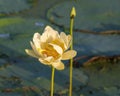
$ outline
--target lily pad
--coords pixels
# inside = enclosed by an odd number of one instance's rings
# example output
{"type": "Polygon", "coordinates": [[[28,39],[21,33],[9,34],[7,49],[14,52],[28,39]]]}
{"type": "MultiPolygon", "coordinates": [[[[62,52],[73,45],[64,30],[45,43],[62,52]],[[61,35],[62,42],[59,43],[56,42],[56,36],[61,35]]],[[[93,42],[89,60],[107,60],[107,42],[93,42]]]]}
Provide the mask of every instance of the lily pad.
{"type": "Polygon", "coordinates": [[[0,95],[3,96],[22,96],[22,94],[14,93],[1,93],[0,91],[0,95]]]}
{"type": "MultiPolygon", "coordinates": [[[[49,95],[50,89],[49,90],[50,86],[51,71],[50,67],[46,66],[42,64],[37,60],[29,57],[24,58],[22,57],[18,57],[20,58],[15,58],[13,59],[17,61],[15,62],[11,62],[11,65],[6,67],[6,68],[0,70],[0,91],[2,90],[6,90],[10,88],[11,92],[9,93],[13,93],[17,92],[23,94],[24,94],[23,88],[28,87],[35,87],[36,92],[35,93],[38,94],[44,94],[42,95],[37,95],[40,96],[45,96],[49,95]],[[38,90],[39,88],[39,92],[38,90]],[[18,89],[20,90],[17,90],[18,89]],[[42,90],[44,91],[41,91],[42,90]]],[[[55,70],[55,93],[60,94],[68,94],[69,74],[69,68],[66,67],[66,70],[60,71],[55,70]],[[61,78],[62,76],[62,80],[61,78]]],[[[87,84],[88,77],[86,76],[84,72],[80,71],[77,69],[76,68],[73,72],[73,83],[74,81],[73,87],[79,86],[83,86],[87,84]]],[[[73,92],[74,96],[78,96],[78,94],[73,92]]],[[[32,94],[33,94],[34,92],[30,90],[28,91],[32,94]]],[[[1,93],[0,94],[5,93],[5,91],[1,93]]],[[[31,96],[35,96],[35,95],[29,95],[31,96]]],[[[25,93],[28,94],[30,93],[25,93]]]]}
{"type": "Polygon", "coordinates": [[[7,14],[12,13],[16,13],[23,10],[28,9],[32,6],[28,4],[26,0],[0,0],[0,14],[7,14]]]}
{"type": "Polygon", "coordinates": [[[76,32],[72,33],[74,34],[74,50],[75,48],[78,52],[78,56],[89,56],[102,55],[111,56],[115,55],[119,55],[120,53],[120,48],[119,50],[120,45],[119,41],[120,41],[119,35],[102,35],[88,34],[76,32]]]}
{"type": "Polygon", "coordinates": [[[102,0],[98,1],[94,0],[76,0],[76,3],[75,0],[70,0],[72,1],[61,2],[60,4],[56,5],[48,10],[47,16],[50,21],[60,26],[62,26],[66,28],[69,28],[70,22],[69,23],[70,19],[70,13],[73,6],[76,8],[76,12],[75,23],[74,21],[75,25],[74,28],[76,29],[80,29],[93,30],[97,28],[101,28],[102,24],[111,24],[120,25],[120,17],[119,19],[120,15],[120,10],[119,12],[120,7],[120,5],[119,7],[120,1],[118,0],[111,1],[109,0],[102,0]],[[111,3],[108,3],[109,2],[111,3]]]}
{"type": "Polygon", "coordinates": [[[0,51],[5,54],[9,56],[11,55],[14,56],[20,56],[20,54],[23,55],[25,54],[24,49],[29,48],[30,46],[29,42],[31,41],[29,40],[32,40],[33,35],[35,32],[39,32],[42,33],[44,29],[45,25],[46,26],[51,24],[46,21],[41,19],[27,19],[19,17],[11,17],[7,18],[4,18],[0,20],[1,21],[3,22],[0,22],[0,34],[9,34],[9,38],[0,38],[0,51]]]}
{"type": "Polygon", "coordinates": [[[107,87],[103,89],[105,90],[108,95],[109,93],[109,96],[119,96],[120,94],[120,88],[114,87],[115,86],[111,87],[107,87]]]}

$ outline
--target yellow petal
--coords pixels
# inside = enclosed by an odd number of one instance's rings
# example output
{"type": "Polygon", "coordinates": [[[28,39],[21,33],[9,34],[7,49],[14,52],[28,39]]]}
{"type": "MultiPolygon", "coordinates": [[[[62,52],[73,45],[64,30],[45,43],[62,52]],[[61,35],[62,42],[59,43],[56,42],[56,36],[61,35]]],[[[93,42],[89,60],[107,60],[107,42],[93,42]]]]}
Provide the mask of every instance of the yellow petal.
{"type": "Polygon", "coordinates": [[[52,62],[53,58],[53,56],[50,56],[45,58],[43,59],[49,62],[52,62]]]}
{"type": "Polygon", "coordinates": [[[43,42],[50,42],[54,39],[59,37],[59,36],[58,32],[51,27],[50,26],[46,26],[46,27],[43,34],[42,33],[41,40],[43,42]]]}
{"type": "Polygon", "coordinates": [[[51,42],[50,45],[52,45],[55,50],[56,50],[58,54],[62,54],[63,52],[62,48],[59,46],[55,44],[51,44],[51,42]]]}
{"type": "Polygon", "coordinates": [[[40,56],[41,54],[40,55],[32,41],[30,43],[32,48],[35,53],[36,54],[40,56]]]}
{"type": "Polygon", "coordinates": [[[64,53],[63,52],[62,59],[63,60],[67,60],[72,58],[76,56],[77,52],[74,50],[70,50],[68,51],[64,53]]]}
{"type": "Polygon", "coordinates": [[[63,40],[64,44],[64,48],[67,49],[67,45],[68,41],[66,34],[63,32],[60,33],[60,38],[63,40]]]}
{"type": "Polygon", "coordinates": [[[38,60],[43,64],[47,65],[51,65],[51,62],[49,62],[43,58],[39,58],[38,60]]]}
{"type": "Polygon", "coordinates": [[[52,66],[58,70],[63,70],[65,68],[64,64],[60,61],[52,63],[52,66]]]}
{"type": "Polygon", "coordinates": [[[64,42],[64,46],[66,51],[70,46],[72,37],[70,36],[72,35],[67,35],[63,32],[60,33],[60,37],[64,42]]]}
{"type": "Polygon", "coordinates": [[[67,38],[68,39],[67,46],[69,49],[72,39],[71,35],[68,35],[67,38]]]}
{"type": "Polygon", "coordinates": [[[33,57],[38,58],[38,55],[35,54],[33,50],[25,49],[25,52],[29,55],[33,57]]]}
{"type": "Polygon", "coordinates": [[[58,38],[57,38],[50,43],[55,44],[59,46],[64,50],[66,49],[65,44],[63,40],[64,39],[58,38]]]}
{"type": "Polygon", "coordinates": [[[35,47],[40,48],[40,41],[41,35],[39,33],[35,33],[33,37],[33,41],[35,45],[35,47]]]}

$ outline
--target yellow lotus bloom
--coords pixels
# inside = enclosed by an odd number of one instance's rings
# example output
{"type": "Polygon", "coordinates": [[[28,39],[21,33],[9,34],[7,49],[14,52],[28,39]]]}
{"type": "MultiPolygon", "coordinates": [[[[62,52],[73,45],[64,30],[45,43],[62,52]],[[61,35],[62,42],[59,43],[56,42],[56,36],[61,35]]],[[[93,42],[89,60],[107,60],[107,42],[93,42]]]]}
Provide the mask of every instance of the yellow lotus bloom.
{"type": "Polygon", "coordinates": [[[63,32],[60,33],[60,34],[55,30],[50,27],[51,26],[46,26],[46,27],[42,35],[38,34],[40,33],[35,33],[33,37],[33,41],[30,42],[32,49],[33,50],[25,49],[25,50],[27,54],[38,59],[40,62],[46,65],[51,65],[55,68],[59,70],[65,69],[64,68],[64,64],[60,61],[63,60],[67,60],[72,58],[75,57],[77,52],[74,50],[68,50],[68,51],[66,50],[70,47],[71,39],[72,39],[70,35],[67,35],[63,32]]]}

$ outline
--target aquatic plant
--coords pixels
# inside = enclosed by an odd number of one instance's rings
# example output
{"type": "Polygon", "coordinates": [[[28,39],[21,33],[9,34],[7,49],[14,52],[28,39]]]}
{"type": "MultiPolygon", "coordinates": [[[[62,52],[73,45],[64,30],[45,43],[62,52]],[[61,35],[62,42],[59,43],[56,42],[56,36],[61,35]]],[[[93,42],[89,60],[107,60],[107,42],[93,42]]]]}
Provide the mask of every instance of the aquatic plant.
{"type": "Polygon", "coordinates": [[[72,40],[70,39],[72,39],[71,35],[67,35],[63,32],[60,33],[60,34],[55,30],[50,27],[51,26],[46,26],[43,34],[41,36],[39,33],[35,33],[33,37],[33,43],[32,41],[30,42],[32,49],[33,50],[27,49],[25,49],[26,53],[31,56],[37,58],[42,64],[46,65],[51,66],[52,70],[51,81],[51,95],[49,96],[53,96],[54,84],[54,77],[55,69],[59,70],[63,70],[64,68],[64,64],[60,61],[63,60],[67,60],[72,58],[76,56],[76,51],[71,49],[72,50],[68,50],[68,49],[70,46],[72,40]]]}

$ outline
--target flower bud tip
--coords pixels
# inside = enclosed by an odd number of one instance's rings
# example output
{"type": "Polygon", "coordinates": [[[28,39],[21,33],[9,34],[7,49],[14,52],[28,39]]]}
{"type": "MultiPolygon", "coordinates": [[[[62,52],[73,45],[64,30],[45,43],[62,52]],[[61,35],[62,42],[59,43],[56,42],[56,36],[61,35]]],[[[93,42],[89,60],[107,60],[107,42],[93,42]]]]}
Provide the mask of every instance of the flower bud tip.
{"type": "Polygon", "coordinates": [[[71,12],[70,17],[73,18],[76,16],[76,12],[75,7],[72,7],[72,8],[71,12]]]}

